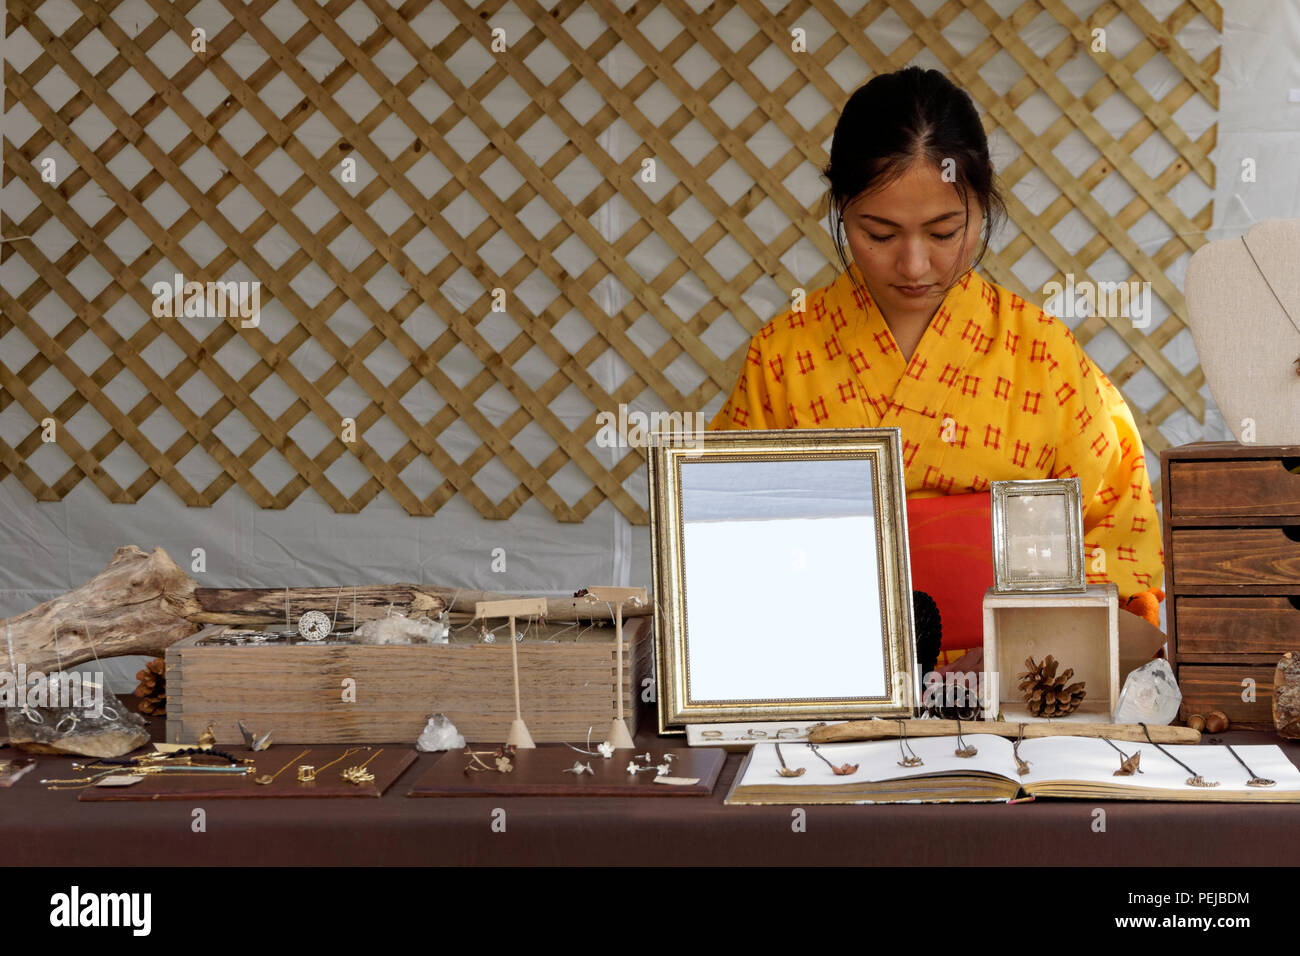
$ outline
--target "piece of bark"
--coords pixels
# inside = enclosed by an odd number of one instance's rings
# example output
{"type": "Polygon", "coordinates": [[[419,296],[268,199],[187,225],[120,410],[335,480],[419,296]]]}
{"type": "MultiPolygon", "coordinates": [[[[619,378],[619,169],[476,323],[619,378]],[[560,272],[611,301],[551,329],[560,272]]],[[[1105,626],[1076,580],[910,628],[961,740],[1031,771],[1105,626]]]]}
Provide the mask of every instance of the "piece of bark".
{"type": "Polygon", "coordinates": [[[153,657],[162,656],[169,645],[196,632],[200,628],[185,618],[199,609],[193,597],[197,583],[178,567],[163,548],[156,548],[150,555],[136,546],[119,547],[104,571],[65,594],[0,623],[6,645],[0,648],[0,660],[14,667],[24,665],[28,673],[65,668],[99,658],[138,654],[153,657]]]}
{"type": "MultiPolygon", "coordinates": [[[[223,624],[247,627],[285,624],[286,597],[289,608],[289,623],[292,628],[306,610],[322,610],[333,619],[335,606],[340,627],[353,625],[353,602],[355,597],[357,623],[383,618],[390,608],[409,617],[438,616],[444,608],[450,607],[454,624],[459,626],[472,619],[477,603],[518,598],[515,594],[406,583],[388,585],[337,586],[304,588],[265,588],[196,588],[194,598],[200,608],[187,617],[197,624],[223,624]]],[[[589,601],[582,597],[547,598],[547,620],[553,622],[612,621],[611,608],[606,601],[589,601]]],[[[623,605],[624,620],[651,615],[652,607],[648,604],[638,607],[628,604],[623,605]]]]}
{"type": "Polygon", "coordinates": [[[1300,739],[1300,658],[1294,652],[1287,652],[1282,656],[1277,665],[1274,677],[1272,701],[1273,719],[1278,735],[1288,739],[1300,739]]]}

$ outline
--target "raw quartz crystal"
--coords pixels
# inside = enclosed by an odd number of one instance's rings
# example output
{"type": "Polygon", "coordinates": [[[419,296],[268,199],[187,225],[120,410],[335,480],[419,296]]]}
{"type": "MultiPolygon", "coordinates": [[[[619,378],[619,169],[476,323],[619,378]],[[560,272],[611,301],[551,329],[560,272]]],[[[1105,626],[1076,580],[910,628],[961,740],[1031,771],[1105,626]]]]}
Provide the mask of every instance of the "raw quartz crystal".
{"type": "Polygon", "coordinates": [[[1160,658],[1149,661],[1130,673],[1120,694],[1114,717],[1115,723],[1126,724],[1144,723],[1154,725],[1166,725],[1172,722],[1178,713],[1182,697],[1172,670],[1167,660],[1160,658]]]}
{"type": "Polygon", "coordinates": [[[458,731],[454,724],[444,714],[438,713],[430,717],[426,726],[417,739],[416,749],[423,752],[458,750],[466,746],[465,738],[458,731]]]}
{"type": "Polygon", "coordinates": [[[449,625],[444,614],[435,620],[425,616],[412,619],[398,612],[393,612],[386,617],[364,622],[354,631],[359,644],[407,644],[420,642],[429,643],[449,643],[449,625]]]}
{"type": "Polygon", "coordinates": [[[101,684],[65,674],[39,678],[30,687],[18,689],[25,695],[22,704],[5,709],[9,743],[16,749],[30,753],[69,754],[103,758],[119,757],[149,742],[145,720],[139,714],[127,710],[118,698],[104,689],[101,684]]]}

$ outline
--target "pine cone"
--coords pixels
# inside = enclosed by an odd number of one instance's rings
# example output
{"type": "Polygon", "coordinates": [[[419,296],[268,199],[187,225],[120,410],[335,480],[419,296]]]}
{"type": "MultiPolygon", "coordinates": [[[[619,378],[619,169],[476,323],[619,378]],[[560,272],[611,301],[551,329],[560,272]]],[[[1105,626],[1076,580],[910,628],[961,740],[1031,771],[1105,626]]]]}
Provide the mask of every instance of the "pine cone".
{"type": "Polygon", "coordinates": [[[1048,654],[1041,665],[1035,663],[1032,657],[1024,661],[1028,670],[1017,675],[1020,690],[1031,714],[1037,717],[1061,717],[1072,713],[1086,697],[1085,682],[1067,683],[1074,673],[1073,668],[1069,668],[1057,676],[1059,662],[1048,654]]]}
{"type": "Polygon", "coordinates": [[[166,712],[165,661],[160,657],[148,662],[145,669],[137,672],[137,677],[140,683],[134,692],[134,696],[141,699],[138,708],[140,714],[164,716],[166,712]]]}

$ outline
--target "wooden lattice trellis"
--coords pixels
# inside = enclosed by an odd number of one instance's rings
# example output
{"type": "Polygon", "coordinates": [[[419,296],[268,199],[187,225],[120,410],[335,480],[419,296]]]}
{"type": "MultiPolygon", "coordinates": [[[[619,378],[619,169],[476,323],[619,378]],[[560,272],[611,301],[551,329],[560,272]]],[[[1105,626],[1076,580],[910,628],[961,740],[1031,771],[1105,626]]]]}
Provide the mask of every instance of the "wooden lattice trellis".
{"type": "Polygon", "coordinates": [[[1197,63],[1176,38],[1198,14],[1220,30],[1223,16],[1214,0],[1185,0],[1160,22],[1137,0],[1107,1],[1082,22],[1062,0],[1027,0],[1006,17],[982,0],[951,0],[927,15],[909,0],[871,0],[853,13],[831,0],[794,0],[775,14],[759,0],[692,6],[685,0],[623,4],[590,0],[604,31],[580,41],[565,24],[584,3],[563,0],[549,10],[535,0],[446,0],[458,26],[442,37],[421,36],[411,25],[430,3],[364,0],[372,32],[354,36],[340,21],[354,0],[294,0],[302,26],[281,40],[262,21],[276,0],[220,0],[229,20],[207,37],[207,47],[168,76],[150,52],[169,33],[188,45],[200,11],[198,0],[147,0],[152,18],[124,24],[114,17],[122,1],[72,0],[81,17],[57,34],[41,19],[42,0],[7,0],[9,31],[23,30],[42,51],[20,70],[5,64],[5,108],[26,110],[41,127],[23,142],[3,141],[4,180],[21,182],[39,201],[28,214],[0,219],[2,262],[16,257],[35,275],[25,287],[0,289],[0,337],[22,335],[36,351],[20,368],[0,362],[0,413],[15,402],[37,423],[14,443],[0,442],[0,480],[11,472],[40,500],[59,500],[86,477],[114,502],[135,502],[161,480],[189,505],[209,506],[236,483],[261,507],[284,508],[310,486],[337,512],[357,512],[384,489],[410,514],[430,515],[459,491],[485,517],[506,518],[534,496],[560,521],[581,521],[606,499],[634,523],[647,514],[623,484],[645,461],[633,447],[611,468],[593,453],[596,416],[570,428],[549,406],[572,385],[598,410],[612,410],[649,390],[670,410],[697,410],[734,382],[745,346],[732,340],[719,356],[705,335],[727,313],[749,334],[770,317],[751,308],[742,295],[764,276],[785,292],[831,281],[832,265],[800,280],[782,259],[800,241],[835,262],[821,202],[796,199],[786,180],[801,166],[821,167],[838,108],[850,91],[827,68],[845,50],[860,57],[865,77],[904,66],[924,51],[937,59],[1021,153],[999,173],[1008,188],[1036,168],[1061,194],[1036,216],[1007,189],[1014,238],[983,266],[992,279],[1038,302],[1013,269],[1032,248],[1077,281],[1104,252],[1115,249],[1172,313],[1147,335],[1123,319],[1087,318],[1074,329],[1083,344],[1109,326],[1130,350],[1108,373],[1120,388],[1144,367],[1160,380],[1165,396],[1135,416],[1152,454],[1169,445],[1158,429],[1180,407],[1203,420],[1200,368],[1183,375],[1161,350],[1183,328],[1184,302],[1165,270],[1203,242],[1213,204],[1189,217],[1167,195],[1189,173],[1212,187],[1214,126],[1193,142],[1172,117],[1194,95],[1217,107],[1217,49],[1197,63]],[[296,321],[279,339],[226,320],[199,339],[176,321],[154,318],[147,274],[164,262],[200,283],[218,280],[240,264],[296,321]],[[65,422],[89,404],[110,428],[89,446],[57,428],[57,443],[73,464],[48,485],[27,462],[42,445],[42,420],[65,422]],[[491,49],[493,20],[509,6],[532,24],[468,84],[448,63],[469,46],[491,49]],[[507,317],[492,312],[492,288],[515,288],[538,270],[560,294],[536,311],[514,296],[507,317]],[[1124,16],[1146,37],[1121,58],[1090,51],[1091,30],[1124,16]],[[368,397],[350,445],[337,436],[344,415],[328,397],[348,378],[368,397]],[[1092,113],[1117,91],[1143,114],[1122,136],[1112,136],[1092,113]],[[1175,65],[1184,80],[1157,101],[1134,76],[1157,55],[1175,65]],[[508,77],[532,102],[502,126],[483,102],[508,77]],[[1052,150],[1076,130],[1101,154],[1083,173],[1071,174],[1052,150]],[[1177,156],[1158,176],[1148,175],[1131,156],[1152,133],[1162,135],[1177,156]],[[585,196],[565,196],[554,180],[580,156],[604,178],[585,196]],[[640,274],[627,256],[651,234],[665,242],[675,258],[655,274],[640,274]],[[1005,95],[995,92],[978,71],[1004,50],[1026,73],[1005,95]],[[711,296],[693,315],[674,314],[664,296],[690,273],[711,296]],[[1090,57],[1103,74],[1085,96],[1075,97],[1057,77],[1075,57],[1090,57]],[[1149,257],[1128,232],[1149,211],[1167,223],[1173,238],[1149,257]],[[544,117],[568,140],[549,157],[535,159],[519,141],[544,117]],[[615,238],[601,233],[591,217],[617,196],[640,218],[615,238]],[[1066,31],[1057,47],[1039,56],[1020,36],[1044,12],[1066,31]],[[1114,171],[1137,193],[1118,213],[1102,209],[1091,190],[1114,171]],[[206,487],[195,487],[176,465],[199,446],[223,469],[206,487]],[[127,485],[114,480],[101,463],[125,442],[147,466],[127,485]],[[988,32],[972,52],[958,53],[943,30],[967,12],[988,32]],[[371,477],[349,496],[325,472],[344,455],[356,455],[371,477]],[[299,167],[296,182],[282,191],[267,185],[257,168],[279,150],[299,167]],[[224,250],[204,264],[194,260],[180,241],[202,223],[219,236],[224,250]],[[519,483],[495,503],[474,478],[495,457],[519,483]],[[873,24],[889,11],[913,33],[886,56],[872,40],[873,24]],[[311,414],[337,435],[312,457],[289,433],[311,414]],[[404,247],[425,228],[450,252],[427,270],[416,265],[404,247]],[[403,325],[420,306],[431,307],[447,329],[424,348],[403,325]],[[297,396],[278,416],[264,412],[252,393],[275,375],[297,396]],[[461,236],[442,213],[466,195],[488,213],[482,224],[461,236]],[[1050,230],[1076,210],[1096,234],[1071,254],[1050,230]],[[1015,113],[1040,91],[1061,113],[1037,135],[1015,113]],[[512,442],[532,422],[555,444],[550,456],[532,465],[512,442]],[[710,179],[730,161],[754,182],[738,200],[724,201],[710,179]],[[216,181],[201,189],[182,167],[203,146],[225,167],[216,181]],[[176,392],[201,372],[222,396],[200,415],[176,392]],[[567,503],[551,484],[556,472],[572,461],[591,484],[584,496],[567,503]],[[611,349],[632,369],[617,388],[604,388],[588,368],[611,349]],[[575,309],[597,334],[574,350],[557,339],[555,324],[575,309]],[[438,440],[457,421],[471,428],[481,444],[459,463],[438,440]],[[37,162],[54,143],[66,150],[76,166],[55,184],[42,181],[37,162]],[[725,123],[712,102],[734,83],[754,106],[740,122],[725,123]],[[297,472],[282,488],[268,489],[252,469],[274,451],[297,472]],[[423,381],[447,403],[427,421],[417,420],[403,400],[423,381]],[[403,278],[406,294],[385,308],[366,286],[386,266],[403,278]],[[439,364],[460,343],[479,361],[476,375],[459,386],[439,364]],[[644,67],[622,85],[604,71],[601,60],[622,44],[644,67]],[[346,303],[362,312],[370,327],[350,345],[328,323],[346,303]],[[499,382],[519,407],[496,425],[475,404],[499,382]],[[313,153],[295,135],[317,115],[340,133],[331,147],[313,153]],[[239,229],[218,206],[241,186],[256,202],[259,213],[239,229]],[[410,172],[428,154],[452,175],[427,199],[410,172]],[[378,98],[359,121],[340,105],[341,90],[359,78],[378,98]],[[447,143],[447,133],[468,119],[487,140],[468,161],[447,143]],[[62,254],[47,258],[30,238],[53,220],[75,239],[62,254]],[[803,54],[792,49],[790,29],[814,14],[832,28],[803,54]],[[279,115],[260,98],[269,83],[288,79],[302,97],[295,108],[279,115]],[[727,279],[708,258],[724,236],[742,249],[748,263],[727,279]],[[556,368],[549,379],[531,388],[514,365],[536,347],[556,368]],[[109,167],[129,145],[152,169],[128,188],[109,167]],[[402,356],[406,369],[385,383],[364,362],[385,343],[402,356]],[[309,305],[291,283],[312,265],[333,283],[321,301],[309,305]],[[118,103],[110,90],[132,72],[153,91],[133,112],[118,103]],[[252,42],[268,55],[263,65],[242,76],[224,58],[235,44],[252,42]],[[149,211],[149,198],[166,186],[189,208],[166,226],[149,211]],[[582,82],[594,87],[604,105],[580,122],[563,101],[582,82]],[[117,52],[94,72],[73,51],[97,31],[117,52]],[[360,264],[349,269],[329,248],[349,228],[369,245],[360,264]],[[236,409],[258,434],[237,452],[216,431],[236,409]],[[401,476],[421,456],[437,470],[442,482],[422,497],[401,476]],[[220,351],[242,335],[258,359],[238,376],[224,368],[220,351]],[[657,201],[636,178],[649,157],[677,180],[657,201]],[[79,138],[76,125],[93,107],[115,131],[93,149],[79,138]],[[521,184],[503,200],[482,179],[499,159],[514,167],[521,184]],[[342,57],[319,79],[300,62],[304,49],[321,41],[342,57]],[[759,160],[749,140],[769,125],[789,139],[783,156],[759,160]],[[674,64],[698,47],[719,67],[693,86],[674,64]],[[229,94],[205,114],[186,95],[205,73],[229,94]],[[499,234],[523,253],[509,269],[495,271],[481,252],[499,234]],[[333,205],[322,227],[310,229],[295,207],[316,189],[333,205]],[[32,388],[52,368],[72,387],[65,399],[47,408],[32,388]],[[769,201],[789,223],[764,242],[747,218],[769,201]],[[376,173],[355,193],[342,187],[335,169],[353,155],[376,173]],[[523,225],[518,213],[539,198],[559,220],[540,237],[523,225]],[[406,442],[386,459],[366,438],[382,419],[399,429],[406,442]],[[432,122],[412,102],[417,89],[433,82],[451,102],[432,122]],[[225,137],[226,125],[245,113],[262,135],[242,154],[225,137]],[[595,258],[579,275],[565,270],[553,252],[573,238],[595,258]],[[171,369],[155,369],[142,353],[158,338],[168,338],[184,355],[171,369]],[[123,409],[105,391],[119,373],[138,379],[146,394],[123,409]],[[444,283],[463,270],[483,289],[467,307],[449,300],[444,283]],[[169,108],[186,133],[166,150],[146,130],[169,108]],[[256,247],[277,226],[298,248],[273,266],[256,247]],[[293,355],[312,340],[333,363],[313,379],[295,364],[293,355]],[[184,430],[164,448],[142,426],[161,408],[184,430]],[[89,260],[113,279],[89,297],[68,277],[89,260]],[[375,130],[396,117],[410,142],[391,157],[375,142],[375,130]],[[620,119],[640,143],[617,160],[600,139],[620,119]],[[675,138],[693,122],[714,141],[702,156],[684,157],[675,138]],[[831,106],[822,116],[797,118],[786,105],[809,87],[831,106]],[[690,239],[672,216],[692,199],[712,221],[690,239]],[[643,349],[628,330],[647,314],[668,336],[657,349],[643,349]],[[395,197],[410,214],[396,229],[384,229],[371,212],[377,202],[395,197]],[[655,123],[637,103],[657,83],[676,105],[655,123]],[[715,28],[737,12],[752,23],[748,40],[731,48],[715,28]],[[147,318],[128,336],[106,317],[120,303],[133,303],[147,318]],[[678,27],[667,43],[652,43],[641,29],[648,16],[666,13],[678,27]],[[107,347],[108,358],[81,367],[70,352],[87,333],[107,347]],[[756,59],[780,52],[794,69],[769,89],[756,59]],[[545,45],[568,65],[546,82],[527,63],[545,45]],[[149,242],[135,257],[119,254],[114,231],[131,223],[149,242]],[[78,91],[55,109],[37,88],[59,73],[78,91]],[[628,294],[612,315],[598,303],[594,288],[609,277],[628,294]],[[702,376],[694,389],[680,389],[665,370],[684,357],[702,376]],[[82,191],[97,192],[111,205],[95,219],[77,209],[82,191]],[[485,338],[486,324],[507,321],[514,336],[498,349],[485,338]],[[386,50],[402,50],[403,76],[381,69],[386,50]],[[56,302],[65,317],[54,332],[42,318],[56,302]]]}

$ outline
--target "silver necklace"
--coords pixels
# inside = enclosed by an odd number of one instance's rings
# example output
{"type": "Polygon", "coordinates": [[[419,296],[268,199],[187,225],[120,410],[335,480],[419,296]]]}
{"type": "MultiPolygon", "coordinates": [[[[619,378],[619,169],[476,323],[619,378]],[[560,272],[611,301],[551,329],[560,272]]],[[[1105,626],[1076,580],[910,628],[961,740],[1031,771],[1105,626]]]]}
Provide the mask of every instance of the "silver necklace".
{"type": "MultiPolygon", "coordinates": [[[[1257,270],[1263,279],[1270,292],[1274,297],[1283,313],[1299,333],[1300,331],[1300,324],[1291,316],[1273,287],[1267,276],[1259,265],[1243,234],[1240,238],[1257,270]]],[[[1298,375],[1300,375],[1300,356],[1293,361],[1298,375]]]]}

